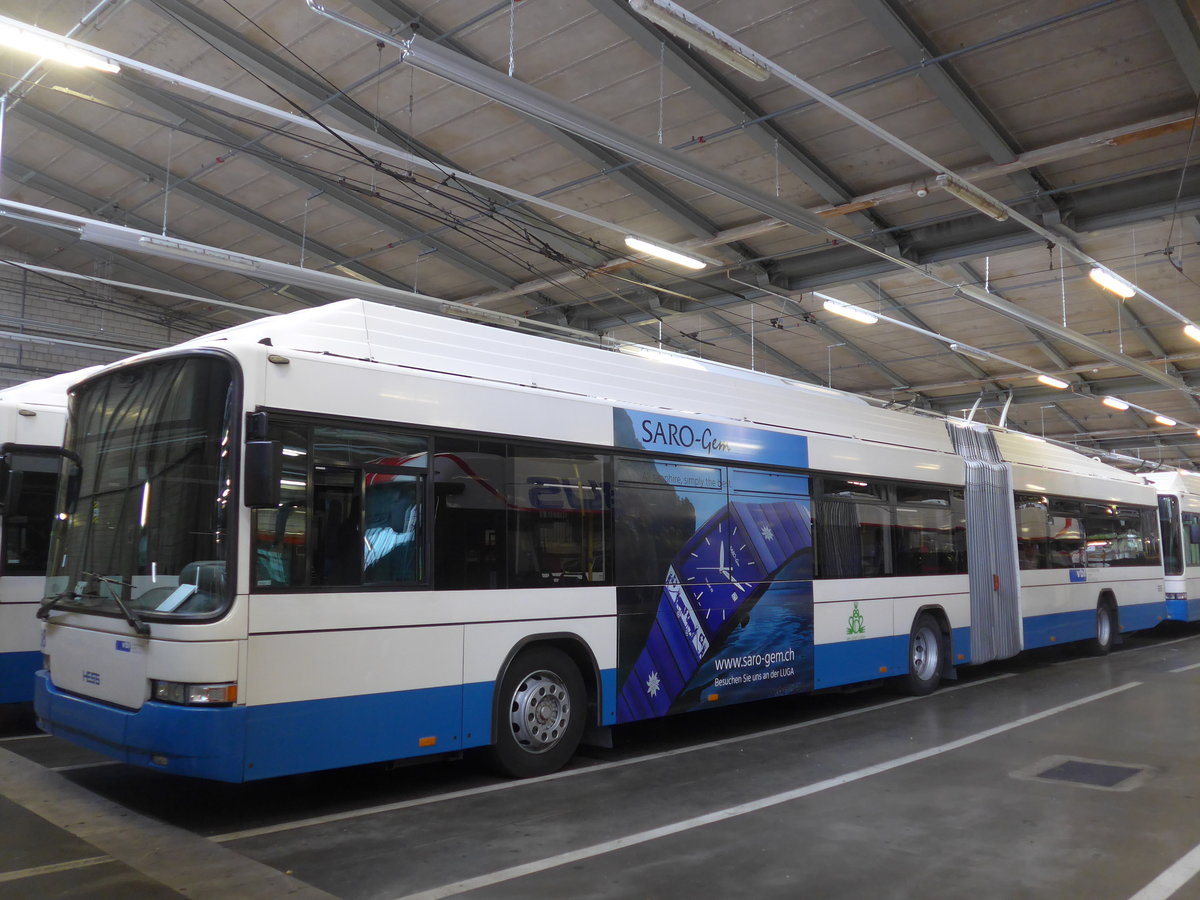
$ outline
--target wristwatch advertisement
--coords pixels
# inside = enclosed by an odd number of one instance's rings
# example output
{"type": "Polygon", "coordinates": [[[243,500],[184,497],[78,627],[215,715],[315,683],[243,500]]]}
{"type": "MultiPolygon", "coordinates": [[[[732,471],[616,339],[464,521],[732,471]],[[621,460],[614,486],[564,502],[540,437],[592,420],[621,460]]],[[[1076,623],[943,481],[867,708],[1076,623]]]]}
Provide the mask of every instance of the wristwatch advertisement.
{"type": "MultiPolygon", "coordinates": [[[[738,489],[740,483],[759,487],[768,474],[721,467],[720,491],[709,491],[706,499],[679,486],[675,492],[689,503],[711,498],[706,518],[676,552],[663,574],[660,599],[647,636],[633,662],[621,664],[622,685],[617,706],[617,722],[634,721],[719,702],[741,701],[812,689],[812,644],[811,535],[808,497],[796,495],[800,486],[807,495],[807,478],[788,474],[794,495],[777,496],[738,489]]],[[[706,435],[694,455],[712,456],[704,448],[753,444],[760,448],[767,443],[739,427],[735,442],[712,425],[645,415],[632,425],[644,435],[706,435]]],[[[790,462],[796,463],[798,438],[771,434],[777,449],[787,449],[790,462]]],[[[679,484],[671,463],[661,463],[660,489],[679,484]]],[[[621,515],[620,489],[618,485],[617,515],[621,515]]]]}

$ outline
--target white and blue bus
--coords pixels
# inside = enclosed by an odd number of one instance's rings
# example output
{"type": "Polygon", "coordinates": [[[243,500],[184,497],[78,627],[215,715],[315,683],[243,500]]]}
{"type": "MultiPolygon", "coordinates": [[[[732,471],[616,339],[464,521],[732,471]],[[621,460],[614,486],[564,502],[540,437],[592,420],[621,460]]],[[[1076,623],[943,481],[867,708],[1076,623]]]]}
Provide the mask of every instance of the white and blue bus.
{"type": "Polygon", "coordinates": [[[41,667],[40,628],[34,614],[43,595],[50,536],[54,516],[66,415],[67,388],[91,369],[35,380],[0,391],[0,539],[0,703],[29,703],[33,698],[34,673],[41,667]]]}
{"type": "Polygon", "coordinates": [[[166,771],[235,782],[362,763],[485,748],[500,769],[522,777],[556,770],[607,726],[724,704],[893,678],[924,694],[961,664],[985,662],[1056,642],[1085,641],[1105,653],[1121,631],[1150,627],[1165,618],[1155,490],[1142,479],[1058,446],[1003,430],[891,410],[847,394],[645,348],[619,352],[354,300],[248,324],[110,366],[74,388],[67,445],[80,462],[68,482],[43,605],[46,668],[39,673],[35,709],[44,730],[128,762],[166,771]]]}
{"type": "Polygon", "coordinates": [[[1200,620],[1200,475],[1182,470],[1168,470],[1151,473],[1146,477],[1158,488],[1167,616],[1171,620],[1189,622],[1200,620]]]}

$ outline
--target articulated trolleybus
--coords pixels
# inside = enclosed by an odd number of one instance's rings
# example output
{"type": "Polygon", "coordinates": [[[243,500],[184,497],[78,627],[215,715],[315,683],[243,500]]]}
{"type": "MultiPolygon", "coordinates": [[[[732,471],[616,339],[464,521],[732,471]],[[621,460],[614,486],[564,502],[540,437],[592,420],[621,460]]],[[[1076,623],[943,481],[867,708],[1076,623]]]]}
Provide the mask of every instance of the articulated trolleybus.
{"type": "Polygon", "coordinates": [[[553,771],[606,726],[702,708],[895,677],[918,693],[930,691],[958,665],[1004,658],[1029,647],[1086,639],[1103,653],[1121,631],[1152,626],[1164,617],[1155,491],[1138,478],[1057,446],[1000,430],[887,410],[850,395],[643,348],[620,353],[350,299],[242,326],[110,366],[74,388],[68,443],[81,465],[68,482],[43,605],[46,651],[34,705],[44,730],[126,761],[165,771],[235,782],[354,764],[486,748],[500,769],[520,777],[553,771]]]}
{"type": "Polygon", "coordinates": [[[94,370],[89,369],[31,381],[0,391],[0,478],[4,496],[0,516],[0,703],[28,703],[33,699],[34,675],[41,665],[40,632],[35,614],[43,592],[66,418],[67,388],[77,379],[94,370]]]}

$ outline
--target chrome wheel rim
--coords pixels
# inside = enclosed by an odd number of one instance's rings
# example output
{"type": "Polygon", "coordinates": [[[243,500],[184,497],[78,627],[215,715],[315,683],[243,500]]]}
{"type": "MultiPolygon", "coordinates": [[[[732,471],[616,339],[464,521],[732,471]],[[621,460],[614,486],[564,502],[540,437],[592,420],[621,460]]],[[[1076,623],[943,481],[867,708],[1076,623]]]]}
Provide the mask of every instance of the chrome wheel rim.
{"type": "Polygon", "coordinates": [[[1097,642],[1102,646],[1107,646],[1111,640],[1112,632],[1112,623],[1109,615],[1106,609],[1100,608],[1097,612],[1097,642]]]}
{"type": "Polygon", "coordinates": [[[567,729],[571,714],[570,698],[565,684],[557,674],[546,670],[539,670],[528,675],[516,686],[510,705],[510,725],[517,744],[530,753],[546,752],[558,744],[567,729]]]}
{"type": "Polygon", "coordinates": [[[940,645],[936,634],[928,627],[923,627],[914,634],[912,641],[910,665],[913,672],[920,681],[927,681],[934,677],[937,673],[940,660],[940,645]]]}

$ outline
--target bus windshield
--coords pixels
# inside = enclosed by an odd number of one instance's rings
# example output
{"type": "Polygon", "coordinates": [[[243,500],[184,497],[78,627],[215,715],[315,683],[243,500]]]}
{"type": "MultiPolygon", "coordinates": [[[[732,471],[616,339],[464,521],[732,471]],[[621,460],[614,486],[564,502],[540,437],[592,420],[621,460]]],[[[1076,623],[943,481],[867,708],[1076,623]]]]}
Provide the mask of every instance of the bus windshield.
{"type": "Polygon", "coordinates": [[[211,617],[227,604],[228,507],[232,493],[232,427],[235,398],[231,364],[220,356],[195,356],[154,361],[119,369],[88,381],[76,391],[67,446],[79,456],[79,471],[63,482],[78,484],[78,498],[56,523],[44,607],[81,609],[123,616],[144,633],[146,619],[211,617]]]}

